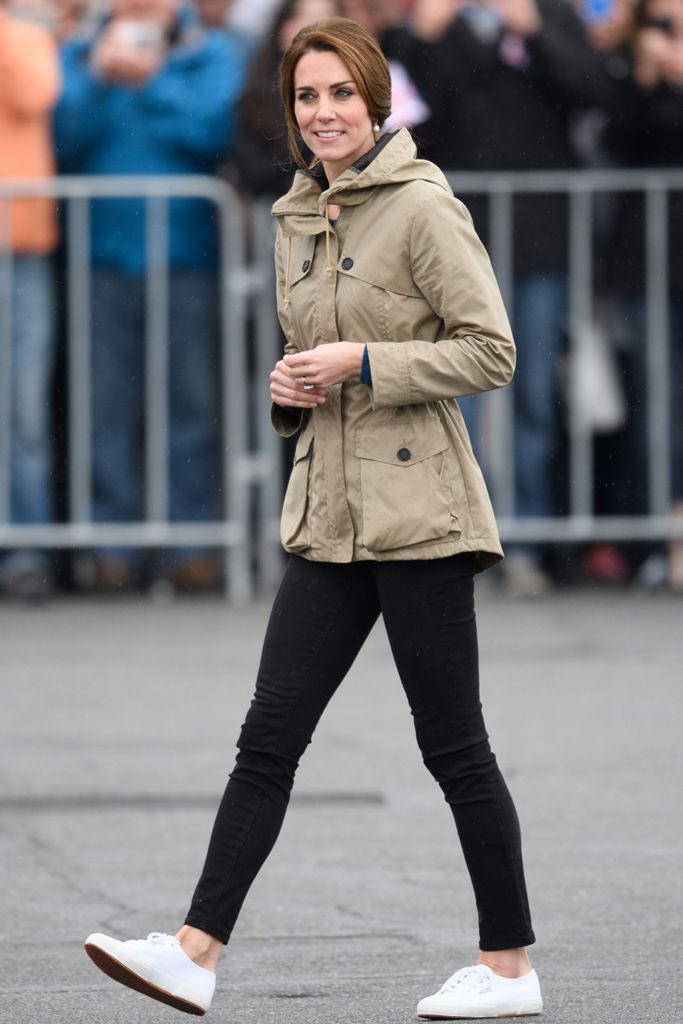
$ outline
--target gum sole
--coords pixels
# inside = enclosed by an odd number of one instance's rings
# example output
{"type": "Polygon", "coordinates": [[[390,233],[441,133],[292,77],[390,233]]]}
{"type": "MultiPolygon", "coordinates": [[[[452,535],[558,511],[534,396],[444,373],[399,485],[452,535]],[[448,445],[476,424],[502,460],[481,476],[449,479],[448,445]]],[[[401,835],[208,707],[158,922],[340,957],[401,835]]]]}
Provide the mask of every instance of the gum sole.
{"type": "Polygon", "coordinates": [[[165,992],[135,974],[128,968],[97,946],[85,943],[84,948],[87,954],[100,970],[119,983],[178,1010],[193,1015],[201,1016],[206,1012],[203,1008],[165,992]]]}
{"type": "Polygon", "coordinates": [[[430,1020],[434,1021],[441,1020],[470,1020],[479,1019],[483,1020],[504,1019],[512,1020],[521,1017],[541,1015],[542,1010],[527,1011],[521,1014],[503,1014],[491,1016],[484,1018],[475,1018],[471,1015],[458,1017],[452,1016],[436,1016],[418,1015],[418,1020],[430,1020]]]}

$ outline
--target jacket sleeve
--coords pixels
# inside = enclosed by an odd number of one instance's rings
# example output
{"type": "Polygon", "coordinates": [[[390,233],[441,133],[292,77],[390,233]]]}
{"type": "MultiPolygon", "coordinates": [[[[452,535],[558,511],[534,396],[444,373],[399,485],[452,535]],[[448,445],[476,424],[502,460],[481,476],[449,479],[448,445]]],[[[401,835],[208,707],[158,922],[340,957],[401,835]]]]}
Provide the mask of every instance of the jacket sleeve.
{"type": "MultiPolygon", "coordinates": [[[[299,351],[299,347],[296,342],[289,313],[285,308],[283,299],[284,291],[284,262],[282,250],[283,244],[282,234],[278,227],[275,245],[276,293],[279,319],[285,338],[284,355],[299,351]]],[[[273,403],[271,409],[271,422],[274,429],[283,437],[291,437],[301,428],[304,410],[296,408],[288,409],[273,403]]]]}
{"type": "Polygon", "coordinates": [[[627,76],[615,82],[609,119],[604,136],[604,142],[608,149],[629,166],[679,166],[683,157],[683,94],[663,81],[651,90],[642,89],[635,81],[632,68],[627,76]]]}
{"type": "Polygon", "coordinates": [[[108,129],[113,109],[111,101],[113,90],[93,74],[89,65],[91,44],[79,41],[64,44],[61,51],[63,86],[59,102],[54,113],[54,134],[59,166],[62,172],[75,168],[80,171],[83,161],[93,148],[101,144],[102,136],[108,129]]]}
{"type": "Polygon", "coordinates": [[[225,154],[232,144],[235,110],[244,78],[245,60],[240,50],[230,39],[211,36],[193,48],[186,47],[170,53],[164,68],[138,91],[136,99],[148,117],[150,136],[159,140],[164,146],[191,154],[210,161],[215,161],[225,154]]]}
{"type": "Polygon", "coordinates": [[[535,66],[536,75],[555,90],[557,96],[567,108],[582,108],[601,107],[609,104],[610,84],[603,59],[591,46],[580,18],[570,4],[562,0],[540,0],[541,27],[539,32],[526,41],[535,66]]]}
{"type": "Polygon", "coordinates": [[[38,26],[17,22],[0,9],[0,103],[15,114],[23,118],[43,117],[55,105],[58,95],[60,74],[56,46],[48,33],[38,26]]]}
{"type": "Polygon", "coordinates": [[[444,192],[421,203],[414,214],[410,228],[410,253],[413,280],[444,325],[444,337],[436,342],[417,340],[368,344],[372,383],[373,408],[378,409],[449,399],[502,387],[511,380],[515,365],[515,348],[507,316],[488,256],[474,229],[471,218],[464,205],[444,192]]]}

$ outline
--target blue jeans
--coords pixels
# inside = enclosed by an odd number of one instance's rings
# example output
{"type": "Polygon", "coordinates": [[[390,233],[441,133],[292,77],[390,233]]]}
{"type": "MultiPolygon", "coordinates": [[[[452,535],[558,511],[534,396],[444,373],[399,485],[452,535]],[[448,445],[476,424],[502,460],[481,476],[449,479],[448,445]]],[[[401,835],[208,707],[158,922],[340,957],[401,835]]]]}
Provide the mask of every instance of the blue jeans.
{"type": "Polygon", "coordinates": [[[53,457],[50,389],[55,357],[55,292],[51,258],[46,256],[18,255],[13,258],[11,292],[12,326],[11,365],[12,406],[11,411],[11,519],[15,523],[37,524],[51,522],[54,516],[52,483],[53,457]]]}
{"type": "MultiPolygon", "coordinates": [[[[566,326],[568,291],[566,274],[554,272],[521,274],[515,279],[513,331],[517,348],[517,365],[514,388],[515,512],[520,517],[550,516],[554,511],[552,476],[552,462],[558,441],[557,418],[557,385],[558,367],[566,326]]],[[[477,453],[481,448],[478,418],[480,395],[457,399],[477,453]]]]}
{"type": "MultiPolygon", "coordinates": [[[[629,398],[629,432],[634,458],[634,473],[636,496],[636,511],[645,512],[648,507],[647,468],[649,453],[648,443],[647,364],[647,332],[645,299],[641,296],[634,296],[624,302],[624,312],[633,346],[633,370],[629,398]]],[[[670,465],[672,500],[677,501],[683,499],[683,299],[672,299],[669,304],[669,393],[656,400],[667,420],[671,447],[670,465]]]]}
{"type": "MultiPolygon", "coordinates": [[[[93,516],[96,522],[138,522],[144,518],[144,483],[143,479],[145,359],[145,279],[106,269],[95,269],[92,280],[93,462],[93,516]]],[[[220,480],[219,439],[220,424],[219,407],[218,297],[216,275],[206,271],[171,271],[169,286],[169,517],[172,521],[199,522],[214,520],[218,517],[220,480]]],[[[108,550],[121,559],[132,561],[133,552],[119,548],[108,550]]]]}

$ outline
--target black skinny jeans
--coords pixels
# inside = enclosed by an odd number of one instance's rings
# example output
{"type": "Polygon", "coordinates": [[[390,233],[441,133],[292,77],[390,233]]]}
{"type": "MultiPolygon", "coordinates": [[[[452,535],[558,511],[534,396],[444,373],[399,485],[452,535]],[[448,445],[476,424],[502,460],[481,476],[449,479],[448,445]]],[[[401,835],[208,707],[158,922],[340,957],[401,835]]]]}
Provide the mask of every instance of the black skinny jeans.
{"type": "Polygon", "coordinates": [[[236,763],[219,808],[205,863],[186,921],[227,943],[248,889],[273,846],[282,825],[298,763],[325,708],[354,661],[380,612],[383,617],[396,665],[409,702],[424,763],[440,785],[453,814],[474,889],[478,911],[481,950],[497,950],[524,946],[534,942],[523,872],[519,826],[515,808],[488,742],[479,700],[478,655],[473,594],[474,555],[465,554],[436,560],[331,564],[291,557],[276,597],[267,629],[254,697],[240,734],[236,763]]]}

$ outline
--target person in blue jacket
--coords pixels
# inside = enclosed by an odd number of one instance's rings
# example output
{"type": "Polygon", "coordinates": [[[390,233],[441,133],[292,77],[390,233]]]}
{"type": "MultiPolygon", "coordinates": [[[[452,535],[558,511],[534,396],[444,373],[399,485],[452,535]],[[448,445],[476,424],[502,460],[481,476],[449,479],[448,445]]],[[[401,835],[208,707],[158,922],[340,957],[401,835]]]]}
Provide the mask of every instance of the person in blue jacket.
{"type": "MultiPolygon", "coordinates": [[[[110,12],[90,39],[73,39],[62,46],[63,92],[53,121],[60,172],[91,175],[124,174],[164,175],[213,174],[232,145],[234,112],[245,74],[245,50],[229,33],[205,31],[179,0],[112,0],[110,12]]],[[[144,200],[112,198],[93,201],[91,218],[92,276],[91,301],[93,448],[93,518],[99,522],[139,521],[143,516],[144,503],[141,458],[144,396],[146,217],[144,200]]],[[[172,199],[169,204],[168,255],[170,268],[168,317],[170,420],[169,484],[170,519],[183,522],[211,520],[218,514],[219,469],[217,233],[213,205],[203,199],[172,199]]],[[[135,578],[136,560],[131,549],[119,548],[98,556],[98,582],[125,586],[135,578]]],[[[218,568],[201,548],[173,554],[171,575],[183,582],[205,583],[218,568]]]]}

